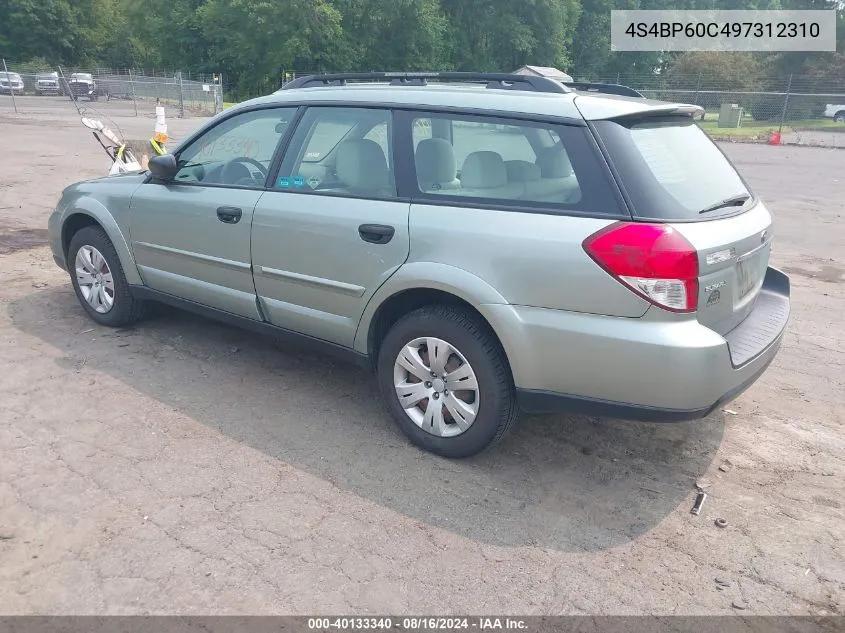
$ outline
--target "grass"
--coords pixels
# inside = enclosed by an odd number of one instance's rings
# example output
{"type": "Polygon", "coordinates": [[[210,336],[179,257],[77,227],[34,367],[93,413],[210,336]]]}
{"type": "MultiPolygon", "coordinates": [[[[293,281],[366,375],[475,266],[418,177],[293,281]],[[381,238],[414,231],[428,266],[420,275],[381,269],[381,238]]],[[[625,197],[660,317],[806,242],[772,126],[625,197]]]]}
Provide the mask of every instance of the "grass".
{"type": "Polygon", "coordinates": [[[799,130],[822,129],[828,129],[845,132],[845,124],[833,121],[832,119],[823,119],[810,119],[792,122],[791,124],[793,128],[799,130]]]}
{"type": "MultiPolygon", "coordinates": [[[[767,137],[769,132],[778,131],[780,127],[779,121],[756,121],[751,117],[747,115],[743,117],[741,128],[718,128],[718,112],[706,112],[704,120],[699,122],[700,127],[709,134],[716,136],[738,138],[749,138],[767,137]]],[[[824,130],[845,132],[845,125],[835,122],[831,119],[819,118],[789,121],[788,119],[782,129],[782,133],[806,130],[824,130]]]]}
{"type": "MultiPolygon", "coordinates": [[[[778,131],[779,127],[779,123],[775,122],[759,122],[743,120],[742,127],[736,128],[719,128],[716,120],[706,120],[699,122],[699,126],[710,135],[737,138],[748,138],[767,137],[769,132],[778,131]]],[[[789,126],[784,126],[781,132],[786,133],[793,131],[793,128],[789,126]]]]}

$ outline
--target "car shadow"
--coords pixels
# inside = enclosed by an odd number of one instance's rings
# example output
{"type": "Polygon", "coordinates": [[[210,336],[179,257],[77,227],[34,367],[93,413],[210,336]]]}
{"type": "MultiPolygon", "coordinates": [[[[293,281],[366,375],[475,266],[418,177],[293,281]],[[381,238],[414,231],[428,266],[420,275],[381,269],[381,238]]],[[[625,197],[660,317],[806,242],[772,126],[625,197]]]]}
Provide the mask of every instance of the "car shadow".
{"type": "Polygon", "coordinates": [[[69,286],[38,292],[11,303],[8,308],[14,327],[64,352],[58,363],[67,369],[85,364],[235,440],[398,513],[476,541],[507,546],[534,545],[566,551],[591,551],[621,545],[650,530],[669,514],[692,503],[695,478],[708,469],[725,433],[722,412],[698,422],[671,424],[638,423],[582,416],[527,416],[502,443],[469,460],[446,460],[415,449],[395,428],[381,402],[374,380],[363,370],[311,352],[282,347],[270,339],[162,306],[153,318],[132,329],[114,330],[98,326],[86,318],[69,286]],[[79,332],[95,328],[84,338],[79,332]]]}

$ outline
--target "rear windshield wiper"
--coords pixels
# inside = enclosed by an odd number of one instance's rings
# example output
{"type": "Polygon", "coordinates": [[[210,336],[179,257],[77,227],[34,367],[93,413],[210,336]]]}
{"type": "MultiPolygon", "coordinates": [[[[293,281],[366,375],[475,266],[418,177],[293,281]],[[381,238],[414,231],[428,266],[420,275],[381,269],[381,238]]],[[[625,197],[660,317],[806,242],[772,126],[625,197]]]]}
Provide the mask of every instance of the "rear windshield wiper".
{"type": "Polygon", "coordinates": [[[737,194],[713,204],[699,211],[699,214],[707,213],[712,211],[731,206],[742,206],[745,202],[749,200],[751,196],[747,194],[737,194]]]}

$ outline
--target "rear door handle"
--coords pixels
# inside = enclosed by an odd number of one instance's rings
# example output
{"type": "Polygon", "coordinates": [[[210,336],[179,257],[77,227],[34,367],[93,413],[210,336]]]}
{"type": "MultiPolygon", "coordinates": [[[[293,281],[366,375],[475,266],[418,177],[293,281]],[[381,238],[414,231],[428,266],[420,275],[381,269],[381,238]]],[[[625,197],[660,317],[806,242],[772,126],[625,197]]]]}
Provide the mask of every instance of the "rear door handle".
{"type": "Polygon", "coordinates": [[[390,242],[395,233],[395,229],[393,226],[377,224],[361,224],[358,229],[360,237],[365,241],[376,244],[386,244],[390,242]]]}
{"type": "Polygon", "coordinates": [[[242,211],[240,208],[228,206],[222,206],[217,208],[217,216],[220,221],[229,224],[235,224],[239,222],[242,216],[242,211]]]}

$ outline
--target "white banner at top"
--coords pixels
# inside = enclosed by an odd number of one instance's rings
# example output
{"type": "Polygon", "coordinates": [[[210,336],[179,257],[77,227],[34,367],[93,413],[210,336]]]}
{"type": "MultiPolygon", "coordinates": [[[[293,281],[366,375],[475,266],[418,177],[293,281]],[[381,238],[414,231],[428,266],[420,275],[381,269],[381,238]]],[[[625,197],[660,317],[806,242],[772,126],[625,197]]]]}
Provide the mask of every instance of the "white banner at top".
{"type": "Polygon", "coordinates": [[[611,10],[611,51],[723,51],[774,52],[787,51],[820,52],[836,50],[836,10],[786,10],[764,11],[740,10],[668,10],[660,11],[638,10],[611,10]]]}

